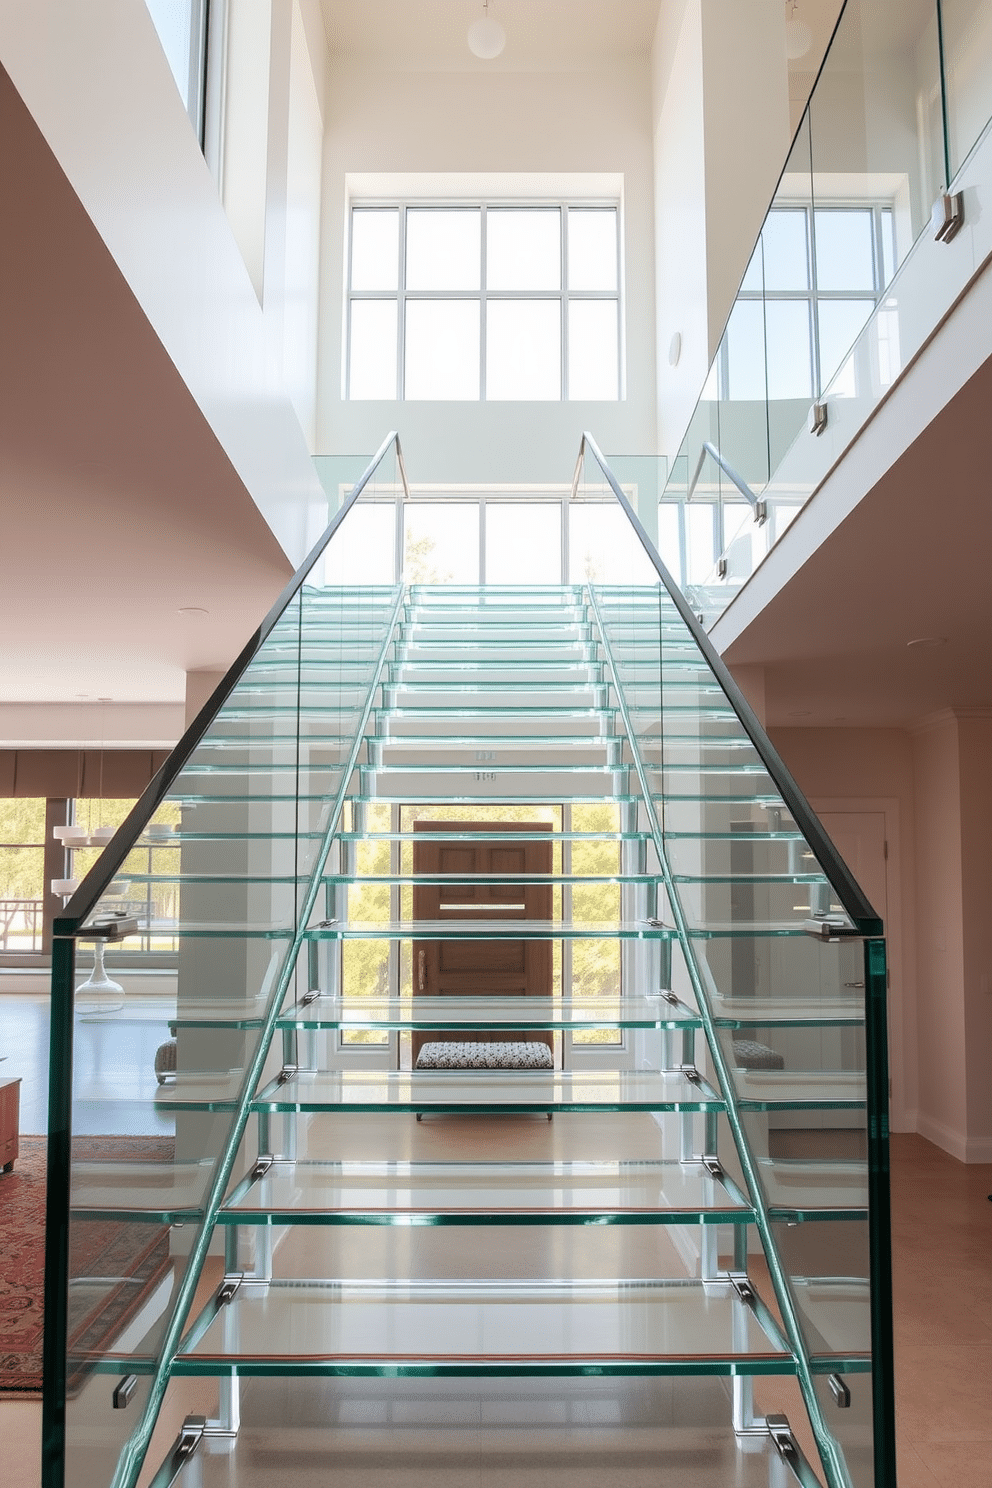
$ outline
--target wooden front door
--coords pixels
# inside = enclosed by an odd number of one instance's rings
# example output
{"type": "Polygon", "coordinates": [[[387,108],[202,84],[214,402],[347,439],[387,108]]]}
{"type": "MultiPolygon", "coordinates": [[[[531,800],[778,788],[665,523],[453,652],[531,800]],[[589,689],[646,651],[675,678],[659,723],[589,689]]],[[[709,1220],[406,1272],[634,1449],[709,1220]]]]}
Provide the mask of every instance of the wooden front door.
{"type": "MultiPolygon", "coordinates": [[[[413,874],[452,879],[451,885],[436,882],[413,886],[413,917],[422,920],[551,920],[553,909],[551,881],[553,845],[551,841],[487,841],[482,834],[552,832],[541,823],[443,822],[415,822],[414,832],[479,832],[479,842],[415,841],[413,859],[413,874]],[[547,884],[484,884],[467,881],[462,876],[517,874],[549,875],[547,884]]],[[[552,996],[552,940],[417,940],[413,942],[413,996],[552,996]]],[[[553,1034],[545,1032],[450,1031],[413,1033],[413,1063],[425,1041],[540,1041],[553,1048],[553,1034]]]]}

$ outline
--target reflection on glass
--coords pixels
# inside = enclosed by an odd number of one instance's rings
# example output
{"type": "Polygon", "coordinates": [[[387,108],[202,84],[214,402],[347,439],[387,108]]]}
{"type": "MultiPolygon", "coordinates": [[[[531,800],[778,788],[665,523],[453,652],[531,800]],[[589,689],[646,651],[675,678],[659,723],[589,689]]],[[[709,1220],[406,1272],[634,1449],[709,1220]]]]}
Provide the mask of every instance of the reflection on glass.
{"type": "Polygon", "coordinates": [[[491,300],[487,302],[486,395],[489,400],[555,400],[561,397],[561,309],[559,300],[491,300]]]}
{"type": "Polygon", "coordinates": [[[352,212],[352,243],[351,288],[358,291],[395,291],[398,286],[399,260],[399,209],[356,209],[352,212]]]}
{"type": "Polygon", "coordinates": [[[763,400],[765,396],[765,361],[764,308],[760,300],[741,300],[735,304],[727,329],[727,369],[728,397],[733,400],[763,400]]]}
{"type": "MultiPolygon", "coordinates": [[[[835,376],[874,310],[874,301],[867,299],[842,300],[838,299],[823,300],[818,302],[818,319],[821,385],[825,388],[835,376]]],[[[838,396],[854,396],[856,392],[853,360],[844,369],[842,378],[834,382],[831,391],[838,396]]]]}
{"type": "Polygon", "coordinates": [[[768,398],[773,399],[809,399],[812,395],[810,321],[810,302],[806,299],[771,301],[766,302],[766,327],[768,370],[768,398]]]}
{"type": "Polygon", "coordinates": [[[614,291],[617,287],[618,215],[615,209],[572,209],[568,213],[568,287],[570,291],[614,291]]]}
{"type": "Polygon", "coordinates": [[[405,372],[405,397],[409,400],[476,400],[480,395],[480,306],[477,300],[408,300],[406,305],[405,372]]]}
{"type": "Polygon", "coordinates": [[[619,395],[619,338],[617,301],[573,300],[569,303],[568,358],[568,395],[571,400],[616,400],[619,395]]]}
{"type": "Polygon", "coordinates": [[[658,509],[658,550],[664,564],[678,584],[683,582],[679,520],[679,506],[673,502],[663,502],[658,509]]]}
{"type": "Polygon", "coordinates": [[[992,74],[988,61],[992,53],[992,0],[942,0],[941,13],[944,54],[944,68],[949,135],[948,146],[952,179],[957,172],[992,115],[992,74]]]}
{"type": "Polygon", "coordinates": [[[187,111],[192,111],[196,101],[192,92],[192,83],[198,72],[191,55],[193,10],[199,11],[197,0],[146,0],[146,4],[187,111]]]}
{"type": "Polygon", "coordinates": [[[874,291],[876,278],[874,245],[873,216],[871,209],[816,209],[814,217],[816,283],[818,291],[874,291]]]}
{"type": "Polygon", "coordinates": [[[479,507],[474,504],[450,502],[410,503],[404,509],[404,582],[416,584],[475,584],[479,582],[479,507]]]}
{"type": "Polygon", "coordinates": [[[806,212],[801,208],[777,208],[769,212],[762,235],[764,262],[764,279],[766,291],[787,291],[806,290],[809,286],[808,222],[806,212]]]}
{"type": "Polygon", "coordinates": [[[657,583],[657,575],[635,535],[625,514],[614,501],[571,505],[569,512],[569,583],[595,582],[607,584],[625,582],[652,584],[657,583]]]}
{"type": "Polygon", "coordinates": [[[714,508],[711,503],[695,502],[686,506],[687,550],[687,582],[692,583],[703,583],[709,575],[715,562],[714,523],[714,508]]]}
{"type": "Polygon", "coordinates": [[[323,582],[328,585],[355,584],[389,584],[394,582],[394,507],[392,503],[366,503],[359,501],[351,509],[329,545],[324,559],[323,582]]]}
{"type": "Polygon", "coordinates": [[[408,209],[406,224],[406,288],[410,291],[450,290],[479,290],[481,269],[481,209],[408,209]]]}
{"type": "Polygon", "coordinates": [[[508,209],[490,208],[487,213],[487,288],[491,291],[536,290],[558,290],[561,286],[561,213],[559,209],[508,209]]]}
{"type": "Polygon", "coordinates": [[[512,503],[486,503],[486,584],[561,584],[561,506],[552,504],[516,502],[512,503]]]}
{"type": "Polygon", "coordinates": [[[380,300],[354,300],[351,304],[351,330],[349,395],[352,400],[383,399],[392,400],[396,398],[397,342],[397,301],[384,299],[380,300]]]}

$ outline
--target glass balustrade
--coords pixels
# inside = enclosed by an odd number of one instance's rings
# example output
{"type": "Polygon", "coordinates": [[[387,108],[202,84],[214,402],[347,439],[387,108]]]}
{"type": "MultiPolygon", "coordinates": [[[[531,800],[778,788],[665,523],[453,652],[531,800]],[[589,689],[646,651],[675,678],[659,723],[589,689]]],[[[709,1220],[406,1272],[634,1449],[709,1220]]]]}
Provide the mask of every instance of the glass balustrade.
{"type": "Polygon", "coordinates": [[[992,92],[988,64],[992,9],[985,0],[847,0],[805,111],[707,378],[659,503],[667,523],[681,526],[679,563],[659,528],[659,544],[670,568],[707,624],[715,621],[783,533],[964,291],[992,248],[983,210],[990,182],[992,92]],[[935,241],[930,209],[943,191],[965,193],[965,228],[954,244],[935,241]],[[826,410],[812,421],[814,404],[826,410]]]}
{"type": "Polygon", "coordinates": [[[241,1381],[363,1378],[372,1391],[412,1377],[725,1380],[726,1433],[753,1448],[750,1469],[772,1488],[784,1462],[804,1485],[887,1488],[892,1481],[884,1127],[884,951],[879,925],[708,645],[623,487],[656,511],[658,465],[628,464],[622,486],[587,436],[567,501],[567,583],[380,582],[364,562],[367,511],[388,510],[392,562],[408,490],[396,439],[387,442],[265,624],[90,873],[55,927],[45,1488],[197,1481],[214,1458],[197,1444],[224,1438],[236,1474],[240,1422],[253,1408],[241,1381]],[[151,1058],[128,987],[74,1009],[76,947],[150,931],[120,915],[112,886],[125,874],[178,947],[178,975],[151,1058]],[[72,1067],[74,1018],[102,1022],[113,1058],[105,1068],[72,1067]],[[798,1381],[806,1419],[783,1415],[783,1381],[798,1381]]]}
{"type": "Polygon", "coordinates": [[[270,1068],[271,1027],[286,992],[306,991],[306,960],[297,958],[331,831],[337,824],[398,611],[397,587],[337,583],[337,548],[350,546],[349,523],[358,491],[391,490],[399,478],[397,442],[389,439],[333,525],[55,922],[49,1177],[45,1439],[46,1472],[76,1483],[110,1482],[116,1462],[139,1461],[168,1377],[168,1366],[205,1268],[210,1216],[229,1184],[243,1177],[257,1157],[257,1132],[245,1130],[242,1104],[270,1068]],[[176,945],[176,975],[152,1013],[129,995],[124,971],[119,984],[93,973],[76,996],[95,946],[154,933],[176,945]],[[73,1057],[75,1024],[83,1016],[100,1029],[86,1044],[97,1053],[87,1064],[73,1057]],[[121,879],[139,887],[145,917],[120,911],[121,879]]]}

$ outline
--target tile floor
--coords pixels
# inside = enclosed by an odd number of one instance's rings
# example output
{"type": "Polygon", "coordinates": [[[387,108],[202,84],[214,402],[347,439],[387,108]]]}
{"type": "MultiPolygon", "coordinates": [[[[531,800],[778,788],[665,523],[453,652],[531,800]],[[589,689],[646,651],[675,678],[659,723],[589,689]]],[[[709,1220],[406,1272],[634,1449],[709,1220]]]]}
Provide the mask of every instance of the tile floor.
{"type": "MultiPolygon", "coordinates": [[[[333,1475],[337,1488],[624,1488],[781,1488],[794,1481],[762,1441],[737,1445],[728,1427],[728,1399],[721,1381],[593,1380],[551,1382],[403,1381],[253,1381],[244,1386],[245,1425],[235,1446],[217,1443],[196,1455],[186,1488],[260,1488],[276,1480],[287,1488],[306,1488],[333,1475]]],[[[916,1135],[896,1135],[892,1143],[894,1290],[899,1488],[992,1488],[992,1202],[992,1166],[964,1166],[916,1135]]],[[[42,999],[3,997],[0,1001],[0,1072],[23,1076],[22,1129],[44,1130],[47,1013],[42,999]]],[[[36,1488],[40,1480],[40,1406],[35,1402],[1,1401],[0,1414],[4,1488],[36,1488]]],[[[164,1446],[187,1409],[211,1409],[198,1382],[185,1381],[171,1388],[158,1438],[164,1446]]],[[[80,1063],[98,1080],[113,1052],[102,1048],[100,1029],[81,1025],[80,1063]]],[[[141,1067],[160,1036],[154,1020],[139,1020],[127,1036],[141,1044],[141,1067]]],[[[553,1134],[539,1121],[528,1140],[540,1145],[553,1134]]],[[[427,1132],[411,1130],[410,1143],[434,1142],[427,1132]]],[[[565,1123],[555,1123],[554,1142],[566,1140],[565,1123]]],[[[457,1134],[448,1125],[442,1140],[447,1147],[457,1134]]]]}

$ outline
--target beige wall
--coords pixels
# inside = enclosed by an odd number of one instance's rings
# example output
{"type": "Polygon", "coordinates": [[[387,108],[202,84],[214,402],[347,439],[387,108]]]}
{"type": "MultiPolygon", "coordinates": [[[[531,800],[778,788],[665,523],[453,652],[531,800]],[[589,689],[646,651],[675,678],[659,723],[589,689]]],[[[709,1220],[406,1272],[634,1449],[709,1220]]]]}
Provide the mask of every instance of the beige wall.
{"type": "Polygon", "coordinates": [[[916,1130],[963,1161],[992,1162],[992,855],[988,849],[992,834],[992,716],[986,711],[947,711],[910,729],[773,728],[770,736],[803,790],[818,810],[884,810],[888,842],[886,927],[891,983],[889,1010],[893,1129],[916,1130]]]}
{"type": "Polygon", "coordinates": [[[370,453],[390,428],[399,429],[411,481],[570,481],[582,430],[591,429],[607,453],[649,453],[655,450],[654,274],[650,75],[646,57],[606,66],[596,72],[422,71],[387,70],[332,56],[327,82],[322,253],[318,437],[322,453],[370,453]],[[342,346],[345,274],[344,255],[349,194],[446,198],[453,194],[527,197],[586,196],[604,176],[621,195],[624,247],[626,397],[619,402],[347,402],[342,399],[342,346]],[[590,187],[577,189],[576,176],[589,177],[590,187]],[[517,177],[509,188],[499,177],[517,177]]]}
{"type": "Polygon", "coordinates": [[[915,797],[912,741],[906,731],[894,729],[771,728],[770,736],[803,791],[819,810],[884,810],[890,855],[886,863],[887,915],[887,955],[891,981],[889,1006],[890,1074],[892,1081],[892,1123],[895,1130],[916,1130],[921,1096],[918,1083],[917,1005],[919,996],[915,910],[915,797]]]}

